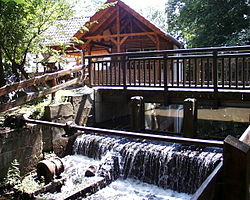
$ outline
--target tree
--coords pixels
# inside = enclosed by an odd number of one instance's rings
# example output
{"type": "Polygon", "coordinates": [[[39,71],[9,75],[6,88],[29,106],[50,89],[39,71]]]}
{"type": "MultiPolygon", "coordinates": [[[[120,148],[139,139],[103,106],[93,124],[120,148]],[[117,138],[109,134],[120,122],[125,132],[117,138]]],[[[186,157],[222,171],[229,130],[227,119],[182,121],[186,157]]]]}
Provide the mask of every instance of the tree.
{"type": "MultiPolygon", "coordinates": [[[[52,25],[55,20],[67,18],[72,15],[71,7],[66,0],[21,0],[23,1],[17,0],[13,1],[7,0],[0,0],[0,61],[0,72],[9,70],[3,65],[10,64],[12,73],[16,75],[18,81],[19,77],[18,69],[27,79],[28,76],[24,69],[24,65],[26,61],[28,53],[32,52],[36,52],[42,46],[40,46],[43,39],[43,33],[52,25]]],[[[4,81],[3,79],[4,77],[2,73],[0,78],[0,82],[2,85],[4,81]]]]}
{"type": "Polygon", "coordinates": [[[249,26],[250,28],[249,12],[249,5],[246,0],[177,0],[169,0],[166,10],[168,17],[169,31],[174,32],[177,37],[181,37],[185,39],[189,47],[215,46],[234,45],[241,45],[250,43],[249,26]]]}
{"type": "Polygon", "coordinates": [[[165,11],[164,13],[164,9],[158,9],[154,7],[148,7],[146,8],[141,10],[140,13],[151,22],[155,25],[166,31],[167,29],[167,17],[165,11]]]}

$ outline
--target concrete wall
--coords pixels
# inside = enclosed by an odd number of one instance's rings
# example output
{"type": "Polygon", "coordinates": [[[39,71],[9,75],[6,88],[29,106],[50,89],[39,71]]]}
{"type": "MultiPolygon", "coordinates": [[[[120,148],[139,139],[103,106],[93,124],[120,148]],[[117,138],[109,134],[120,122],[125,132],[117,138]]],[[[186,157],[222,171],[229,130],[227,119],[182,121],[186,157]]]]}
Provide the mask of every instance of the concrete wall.
{"type": "Polygon", "coordinates": [[[102,94],[103,93],[99,90],[95,90],[95,122],[98,123],[99,123],[122,117],[129,115],[129,108],[128,99],[124,96],[123,95],[119,96],[114,96],[110,95],[110,96],[102,94]]]}
{"type": "Polygon", "coordinates": [[[20,169],[22,174],[24,174],[32,170],[37,163],[42,157],[42,132],[39,126],[34,125],[30,125],[26,128],[13,130],[5,128],[0,131],[0,178],[3,178],[5,175],[11,162],[15,159],[17,159],[20,165],[20,169]]]}

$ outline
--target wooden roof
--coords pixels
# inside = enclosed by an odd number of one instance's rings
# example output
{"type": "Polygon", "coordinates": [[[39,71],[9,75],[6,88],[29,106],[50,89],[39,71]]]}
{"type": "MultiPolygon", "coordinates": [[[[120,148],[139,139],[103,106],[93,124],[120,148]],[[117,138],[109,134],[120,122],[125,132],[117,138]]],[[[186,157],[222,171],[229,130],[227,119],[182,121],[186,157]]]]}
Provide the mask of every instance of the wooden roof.
{"type": "Polygon", "coordinates": [[[182,44],[168,33],[153,24],[123,2],[122,1],[108,0],[106,3],[118,2],[115,5],[99,11],[89,18],[76,18],[69,20],[61,20],[56,23],[62,24],[58,30],[58,25],[49,29],[48,34],[53,39],[50,41],[57,41],[65,43],[74,43],[77,48],[84,49],[90,53],[92,51],[104,50],[108,51],[112,48],[112,52],[118,52],[125,51],[125,47],[134,48],[144,45],[146,47],[150,47],[155,46],[155,49],[172,49],[174,45],[180,48],[182,44]],[[70,38],[75,37],[86,42],[83,44],[76,44],[70,38]],[[85,25],[88,29],[87,31],[82,29],[85,25]]]}
{"type": "MultiPolygon", "coordinates": [[[[148,35],[155,34],[155,33],[167,40],[174,43],[176,46],[181,47],[182,45],[181,43],[167,32],[158,27],[145,18],[120,0],[109,0],[105,3],[117,2],[117,4],[106,9],[100,11],[94,14],[89,20],[93,22],[96,21],[99,23],[93,23],[89,28],[89,32],[82,32],[80,29],[74,36],[80,39],[83,39],[85,35],[89,33],[90,32],[93,32],[105,24],[107,26],[106,22],[108,23],[112,23],[112,21],[107,21],[107,19],[111,18],[113,15],[113,19],[118,18],[117,13],[115,13],[116,8],[119,7],[123,9],[133,16],[135,18],[142,24],[146,27],[143,27],[149,32],[146,32],[148,35]]],[[[138,33],[134,34],[137,35],[141,35],[138,33]]],[[[93,39],[99,37],[92,37],[93,39]]],[[[144,34],[145,36],[145,31],[144,30],[144,34]]],[[[115,36],[116,35],[112,36],[115,37],[115,36]]]]}

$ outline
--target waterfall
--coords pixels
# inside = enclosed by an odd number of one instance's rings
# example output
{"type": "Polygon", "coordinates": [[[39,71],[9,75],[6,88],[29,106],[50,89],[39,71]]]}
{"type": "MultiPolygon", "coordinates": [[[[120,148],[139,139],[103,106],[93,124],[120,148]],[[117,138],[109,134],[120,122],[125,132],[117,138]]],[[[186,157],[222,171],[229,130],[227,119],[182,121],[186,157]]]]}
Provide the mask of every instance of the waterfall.
{"type": "MultiPolygon", "coordinates": [[[[193,194],[212,171],[222,158],[221,150],[219,149],[208,148],[192,146],[188,146],[163,142],[155,142],[138,139],[129,139],[120,137],[91,134],[83,134],[76,139],[74,146],[74,153],[84,155],[96,159],[100,159],[111,152],[113,161],[105,162],[107,163],[111,163],[110,166],[115,166],[115,170],[110,170],[119,173],[121,178],[131,178],[151,184],[154,184],[165,189],[171,189],[178,192],[193,194]]],[[[106,164],[105,164],[99,168],[107,168],[106,164]]],[[[112,176],[117,178],[117,174],[112,176]]]]}

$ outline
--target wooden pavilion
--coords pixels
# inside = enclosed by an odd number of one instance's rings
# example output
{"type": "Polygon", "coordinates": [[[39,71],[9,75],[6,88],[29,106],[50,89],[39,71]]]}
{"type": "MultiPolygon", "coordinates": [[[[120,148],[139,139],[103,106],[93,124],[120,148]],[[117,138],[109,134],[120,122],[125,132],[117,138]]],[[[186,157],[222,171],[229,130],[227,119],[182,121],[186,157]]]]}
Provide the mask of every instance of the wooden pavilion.
{"type": "Polygon", "coordinates": [[[128,52],[141,51],[174,49],[181,48],[181,43],[174,38],[168,33],[157,27],[134,10],[121,1],[108,0],[106,3],[116,2],[114,5],[99,11],[89,18],[76,18],[68,20],[61,20],[56,22],[54,27],[52,27],[47,31],[47,35],[52,39],[47,43],[54,48],[61,48],[56,42],[67,44],[71,47],[67,49],[67,55],[76,58],[79,62],[82,56],[87,55],[94,55],[114,53],[128,52]],[[88,30],[82,29],[84,25],[88,30]],[[79,40],[84,42],[79,43],[79,40]]]}

